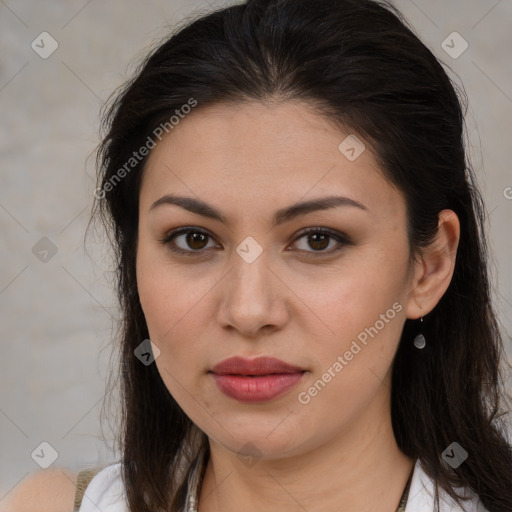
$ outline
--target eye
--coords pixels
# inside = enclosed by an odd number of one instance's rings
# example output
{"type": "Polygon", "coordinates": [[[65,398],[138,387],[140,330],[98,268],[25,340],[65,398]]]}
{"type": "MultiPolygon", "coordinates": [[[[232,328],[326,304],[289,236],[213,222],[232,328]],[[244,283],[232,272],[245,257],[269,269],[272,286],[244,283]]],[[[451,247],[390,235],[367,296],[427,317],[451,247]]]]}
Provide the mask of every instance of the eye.
{"type": "Polygon", "coordinates": [[[341,250],[342,247],[351,243],[347,237],[341,233],[324,228],[307,228],[299,237],[295,239],[295,244],[298,240],[305,239],[305,245],[313,249],[313,252],[306,249],[300,249],[306,252],[315,253],[319,253],[319,255],[331,254],[341,250]],[[325,250],[330,245],[329,242],[334,240],[339,245],[333,249],[325,250]]]}
{"type": "Polygon", "coordinates": [[[183,227],[172,231],[166,235],[163,239],[159,240],[160,244],[166,245],[174,252],[189,256],[193,256],[201,253],[203,249],[207,248],[207,240],[212,237],[205,232],[199,229],[190,227],[183,227]],[[180,243],[175,242],[180,240],[180,243]]]}

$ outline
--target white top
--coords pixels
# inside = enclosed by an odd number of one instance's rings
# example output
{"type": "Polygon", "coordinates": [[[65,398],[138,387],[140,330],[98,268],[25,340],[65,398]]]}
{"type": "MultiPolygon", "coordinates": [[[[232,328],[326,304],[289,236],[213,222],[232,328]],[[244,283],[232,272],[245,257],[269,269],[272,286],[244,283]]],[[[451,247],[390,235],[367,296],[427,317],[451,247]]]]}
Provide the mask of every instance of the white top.
{"type": "MultiPolygon", "coordinates": [[[[121,475],[121,463],[117,462],[102,469],[90,482],[85,492],[78,512],[123,512],[129,512],[124,491],[121,475]]],[[[405,512],[434,512],[434,488],[433,481],[424,471],[420,460],[418,459],[415,464],[407,501],[405,512]]],[[[471,500],[463,502],[464,509],[460,508],[443,489],[439,487],[440,507],[440,512],[489,512],[483,505],[476,494],[469,489],[464,492],[459,488],[455,489],[458,495],[470,496],[471,500]]],[[[201,451],[194,462],[195,466],[189,480],[187,498],[186,502],[189,506],[182,512],[197,512],[197,503],[199,487],[198,480],[204,457],[204,451],[201,451]]]]}

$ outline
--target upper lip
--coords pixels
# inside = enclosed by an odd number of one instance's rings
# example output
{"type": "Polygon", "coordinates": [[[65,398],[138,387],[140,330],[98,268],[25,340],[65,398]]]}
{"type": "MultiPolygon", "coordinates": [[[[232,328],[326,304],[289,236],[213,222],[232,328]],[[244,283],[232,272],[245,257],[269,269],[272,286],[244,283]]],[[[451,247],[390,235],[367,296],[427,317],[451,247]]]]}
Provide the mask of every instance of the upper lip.
{"type": "Polygon", "coordinates": [[[236,356],[224,360],[214,366],[211,371],[217,374],[261,375],[291,373],[304,372],[302,368],[287,363],[278,359],[270,357],[262,356],[252,359],[248,359],[236,356]]]}

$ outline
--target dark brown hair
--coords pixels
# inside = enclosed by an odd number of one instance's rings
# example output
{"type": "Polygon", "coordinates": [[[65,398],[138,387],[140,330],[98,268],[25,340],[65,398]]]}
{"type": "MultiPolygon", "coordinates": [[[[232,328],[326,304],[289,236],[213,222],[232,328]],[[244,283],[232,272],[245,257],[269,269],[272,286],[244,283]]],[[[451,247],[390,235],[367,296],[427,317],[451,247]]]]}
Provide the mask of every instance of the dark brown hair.
{"type": "Polygon", "coordinates": [[[147,56],[133,77],[106,107],[103,120],[104,136],[98,152],[98,187],[94,211],[109,230],[115,256],[118,295],[122,314],[119,337],[122,415],[119,444],[122,455],[122,473],[131,511],[181,510],[186,490],[179,467],[187,445],[186,439],[196,428],[168,392],[154,363],[146,367],[133,355],[136,347],[150,336],[138,297],[135,267],[140,182],[146,157],[125,167],[135,150],[144,145],[157,128],[191,100],[197,101],[196,113],[203,106],[224,102],[306,100],[320,113],[370,142],[386,178],[402,192],[406,200],[408,233],[412,255],[416,255],[435,238],[440,210],[452,209],[460,219],[461,232],[454,274],[448,290],[421,326],[428,343],[425,349],[416,351],[411,342],[419,327],[418,322],[407,319],[393,365],[391,409],[392,422],[398,446],[407,456],[421,460],[427,473],[456,499],[452,486],[466,486],[475,491],[490,512],[512,511],[512,453],[502,406],[506,396],[500,362],[505,362],[502,340],[490,297],[484,207],[465,149],[464,137],[465,93],[450,78],[440,62],[420,40],[395,8],[385,1],[359,0],[250,0],[244,4],[213,11],[180,28],[147,56]],[[456,470],[445,465],[441,453],[455,440],[470,454],[456,470]]]}

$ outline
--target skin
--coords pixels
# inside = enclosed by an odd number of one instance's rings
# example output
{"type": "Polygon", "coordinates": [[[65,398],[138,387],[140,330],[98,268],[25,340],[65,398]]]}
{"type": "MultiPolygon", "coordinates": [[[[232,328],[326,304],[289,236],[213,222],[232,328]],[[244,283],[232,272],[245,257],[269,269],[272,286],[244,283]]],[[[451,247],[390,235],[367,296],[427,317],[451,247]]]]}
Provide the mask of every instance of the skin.
{"type": "Polygon", "coordinates": [[[337,148],[347,135],[303,101],[267,104],[254,102],[197,107],[150,152],[141,186],[137,259],[137,278],[139,294],[152,342],[161,350],[155,362],[167,388],[185,412],[209,438],[211,453],[199,499],[199,512],[262,511],[395,511],[414,461],[400,452],[393,434],[390,413],[391,366],[406,318],[420,318],[433,309],[447,288],[452,277],[459,234],[458,217],[448,209],[440,213],[438,239],[413,262],[409,257],[404,196],[383,177],[369,146],[355,161],[349,161],[337,148]],[[215,364],[233,355],[275,357],[307,370],[299,385],[276,399],[256,404],[242,403],[221,393],[208,372],[215,364]],[[308,390],[348,349],[359,333],[374,325],[397,302],[402,308],[307,405],[299,402],[297,393],[308,390]],[[275,211],[301,201],[319,198],[338,194],[362,203],[366,207],[342,206],[308,213],[273,228],[272,221],[275,211]],[[226,224],[166,203],[151,209],[152,203],[169,193],[199,198],[220,210],[227,220],[226,224]],[[173,253],[168,245],[159,242],[168,232],[183,225],[206,231],[209,237],[195,241],[182,234],[173,240],[178,247],[196,253],[191,257],[173,253]],[[331,237],[322,244],[301,232],[308,227],[329,228],[347,236],[351,243],[341,244],[331,237]],[[235,249],[250,235],[263,250],[253,263],[247,263],[235,249]],[[256,457],[247,465],[245,455],[256,457]]]}
{"type": "Polygon", "coordinates": [[[4,488],[0,494],[0,512],[68,512],[73,509],[77,478],[77,474],[72,473],[64,468],[50,468],[37,471],[26,476],[9,492],[4,497],[4,494],[8,490],[4,488]]]}

